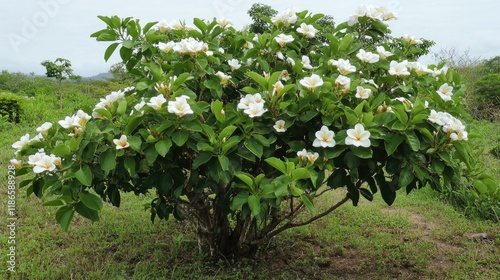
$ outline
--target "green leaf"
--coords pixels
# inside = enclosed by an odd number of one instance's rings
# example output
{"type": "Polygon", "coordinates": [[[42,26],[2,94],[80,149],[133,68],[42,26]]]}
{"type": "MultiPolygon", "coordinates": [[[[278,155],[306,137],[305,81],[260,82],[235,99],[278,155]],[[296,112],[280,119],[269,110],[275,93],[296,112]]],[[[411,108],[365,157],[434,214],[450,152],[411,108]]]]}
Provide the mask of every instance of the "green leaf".
{"type": "Polygon", "coordinates": [[[245,191],[238,193],[233,199],[233,201],[230,208],[233,211],[241,209],[241,207],[248,201],[249,193],[246,191],[245,191]]]}
{"type": "Polygon", "coordinates": [[[221,166],[222,170],[226,171],[229,170],[230,162],[228,158],[224,155],[219,155],[218,158],[219,162],[221,166]]]}
{"type": "Polygon", "coordinates": [[[212,158],[213,154],[209,152],[201,151],[193,161],[193,168],[196,169],[203,164],[207,162],[212,158]]]}
{"type": "Polygon", "coordinates": [[[92,184],[92,173],[90,169],[87,165],[83,165],[80,170],[78,170],[75,174],[75,176],[80,183],[86,186],[91,186],[92,184]]]}
{"type": "Polygon", "coordinates": [[[386,182],[385,177],[379,174],[375,176],[376,181],[381,193],[383,199],[388,205],[392,205],[396,197],[396,193],[394,189],[390,186],[390,184],[386,182]]]}
{"type": "Polygon", "coordinates": [[[160,141],[155,144],[155,148],[159,155],[161,155],[163,158],[167,154],[172,145],[172,141],[168,138],[166,138],[160,141]]]}
{"type": "MultiPolygon", "coordinates": [[[[143,118],[143,116],[141,116],[137,115],[139,116],[134,116],[128,119],[128,121],[126,125],[123,133],[126,135],[130,135],[137,127],[141,122],[143,118]]],[[[130,141],[129,142],[130,144],[130,141]]]]}
{"type": "Polygon", "coordinates": [[[413,181],[414,177],[412,170],[409,166],[407,166],[401,170],[399,178],[399,184],[400,188],[403,188],[410,184],[413,181]]]}
{"type": "Polygon", "coordinates": [[[86,206],[91,209],[99,211],[100,210],[104,207],[103,206],[101,198],[94,194],[87,192],[80,192],[79,195],[79,197],[81,201],[86,206]]]}
{"type": "Polygon", "coordinates": [[[311,199],[308,195],[304,193],[305,194],[301,194],[300,196],[304,204],[308,210],[312,215],[314,215],[316,214],[316,210],[312,200],[311,199]]]}
{"type": "Polygon", "coordinates": [[[216,100],[212,102],[211,106],[211,110],[212,112],[215,116],[217,120],[217,121],[221,122],[224,121],[225,117],[222,113],[223,109],[223,102],[219,100],[216,100]]]}
{"type": "Polygon", "coordinates": [[[77,213],[78,213],[82,216],[92,221],[98,221],[99,219],[98,213],[97,211],[86,206],[84,203],[80,202],[75,205],[75,209],[77,213]]]}
{"type": "Polygon", "coordinates": [[[420,147],[420,141],[415,132],[411,131],[405,131],[405,134],[407,142],[410,146],[413,151],[419,151],[420,147]]]}
{"type": "Polygon", "coordinates": [[[225,127],[219,134],[219,139],[227,138],[226,139],[226,140],[233,134],[237,127],[232,125],[225,127]]]}
{"type": "Polygon", "coordinates": [[[256,217],[260,214],[261,210],[260,198],[254,195],[250,195],[248,198],[248,204],[251,211],[254,216],[256,217]]]}
{"type": "Polygon", "coordinates": [[[206,23],[202,20],[198,18],[194,18],[193,22],[196,27],[198,27],[198,28],[204,35],[205,31],[206,33],[207,27],[206,23]]]}
{"type": "Polygon", "coordinates": [[[99,108],[101,109],[96,109],[95,111],[96,113],[101,115],[105,117],[106,119],[111,120],[113,119],[111,118],[113,118],[111,114],[108,110],[104,108],[99,108]]]}
{"type": "Polygon", "coordinates": [[[60,206],[64,205],[64,202],[60,199],[57,199],[53,200],[47,201],[42,204],[44,206],[60,206]]]}
{"type": "Polygon", "coordinates": [[[256,156],[259,158],[261,158],[263,153],[263,146],[258,143],[255,139],[251,138],[244,142],[245,147],[256,156]]]}
{"type": "Polygon", "coordinates": [[[259,74],[255,72],[246,72],[248,73],[244,73],[256,82],[264,89],[266,89],[268,81],[264,77],[259,74]]]}
{"type": "Polygon", "coordinates": [[[70,148],[66,145],[62,144],[55,147],[51,150],[51,153],[55,155],[60,157],[64,157],[68,156],[71,152],[70,148]]]}
{"type": "Polygon", "coordinates": [[[254,183],[253,176],[252,176],[249,174],[242,172],[239,172],[235,173],[235,176],[246,184],[251,189],[255,188],[254,187],[254,183]]]}
{"type": "Polygon", "coordinates": [[[396,150],[399,145],[405,140],[405,137],[403,135],[397,134],[391,134],[384,137],[385,142],[385,146],[386,150],[388,156],[392,155],[396,150]]]}
{"type": "Polygon", "coordinates": [[[126,138],[131,148],[136,151],[140,151],[141,150],[141,146],[142,142],[141,138],[136,136],[130,136],[126,138]]]}
{"type": "Polygon", "coordinates": [[[184,130],[179,130],[181,131],[176,131],[172,136],[172,141],[178,146],[183,146],[186,142],[188,139],[190,134],[189,132],[184,130]]]}
{"type": "Polygon", "coordinates": [[[136,162],[134,158],[127,157],[124,161],[124,168],[126,169],[130,176],[134,177],[137,176],[136,169],[136,162]]]}
{"type": "Polygon", "coordinates": [[[354,153],[353,154],[360,158],[367,159],[373,158],[372,157],[373,153],[371,149],[369,148],[352,146],[350,150],[354,153]]]}
{"type": "Polygon", "coordinates": [[[101,168],[106,174],[108,173],[116,167],[116,150],[112,149],[108,149],[100,155],[100,164],[101,168]]]}
{"type": "Polygon", "coordinates": [[[61,206],[56,213],[56,220],[61,226],[63,230],[63,231],[67,232],[68,229],[74,214],[74,210],[72,207],[66,206],[61,206]]]}
{"type": "Polygon", "coordinates": [[[373,195],[369,190],[364,188],[360,188],[359,190],[361,195],[369,201],[373,201],[373,195]]]}
{"type": "Polygon", "coordinates": [[[310,178],[311,174],[310,174],[309,170],[308,170],[304,168],[297,168],[291,172],[292,179],[295,181],[295,180],[306,179],[310,178]]]}
{"type": "Polygon", "coordinates": [[[269,158],[265,159],[265,163],[266,162],[284,174],[287,174],[286,169],[285,163],[279,159],[274,157],[269,158]]]}

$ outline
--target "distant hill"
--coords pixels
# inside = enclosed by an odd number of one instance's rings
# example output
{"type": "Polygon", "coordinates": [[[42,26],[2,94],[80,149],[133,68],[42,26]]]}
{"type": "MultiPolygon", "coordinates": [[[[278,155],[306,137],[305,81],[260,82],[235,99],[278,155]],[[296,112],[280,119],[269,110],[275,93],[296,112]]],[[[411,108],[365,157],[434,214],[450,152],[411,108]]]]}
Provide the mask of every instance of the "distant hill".
{"type": "Polygon", "coordinates": [[[101,73],[94,76],[89,77],[85,77],[82,79],[89,80],[107,80],[113,78],[113,75],[110,73],[101,73]]]}

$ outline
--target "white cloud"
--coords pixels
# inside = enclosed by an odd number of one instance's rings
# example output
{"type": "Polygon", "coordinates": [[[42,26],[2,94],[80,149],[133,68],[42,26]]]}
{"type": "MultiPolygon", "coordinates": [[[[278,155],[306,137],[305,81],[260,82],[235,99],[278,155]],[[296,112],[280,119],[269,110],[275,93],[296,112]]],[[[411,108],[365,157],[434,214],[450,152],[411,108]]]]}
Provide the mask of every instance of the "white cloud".
{"type": "MultiPolygon", "coordinates": [[[[0,70],[31,72],[42,75],[45,71],[39,62],[63,56],[71,61],[76,74],[88,76],[107,71],[112,64],[119,61],[119,57],[115,54],[109,63],[104,62],[103,55],[108,43],[95,41],[90,34],[106,26],[96,16],[101,15],[117,15],[121,17],[133,16],[143,23],[151,21],[183,19],[190,23],[193,17],[206,19],[221,17],[230,19],[239,27],[251,22],[247,12],[252,2],[240,0],[180,1],[171,1],[147,0],[139,1],[121,0],[102,1],[90,0],[41,0],[25,3],[29,1],[1,1],[0,10],[4,11],[0,28],[0,34],[4,43],[0,45],[0,70]]],[[[470,50],[470,55],[488,58],[499,54],[500,40],[496,34],[500,33],[500,18],[496,14],[500,4],[489,0],[461,1],[433,1],[429,0],[415,1],[392,0],[380,1],[332,1],[320,0],[312,2],[304,0],[294,1],[271,0],[264,2],[278,10],[292,6],[299,10],[307,9],[312,12],[333,15],[337,23],[347,20],[357,6],[364,4],[383,5],[395,11],[399,16],[399,20],[390,22],[389,26],[395,36],[400,36],[404,33],[436,41],[437,45],[432,51],[437,51],[441,48],[455,47],[459,50],[470,50]]]]}

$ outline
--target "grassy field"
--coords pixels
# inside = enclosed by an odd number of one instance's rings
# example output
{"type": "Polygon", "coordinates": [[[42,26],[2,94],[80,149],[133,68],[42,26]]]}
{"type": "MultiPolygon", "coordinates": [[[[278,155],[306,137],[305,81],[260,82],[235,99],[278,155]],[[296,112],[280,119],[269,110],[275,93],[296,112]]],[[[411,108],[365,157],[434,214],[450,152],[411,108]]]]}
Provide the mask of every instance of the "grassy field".
{"type": "MultiPolygon", "coordinates": [[[[0,242],[2,246],[0,279],[500,279],[500,227],[498,223],[467,217],[441,199],[439,194],[429,189],[423,189],[407,195],[399,193],[394,205],[390,207],[384,204],[380,196],[376,195],[373,203],[363,201],[357,208],[347,204],[325,218],[305,227],[290,230],[278,236],[269,243],[266,251],[260,252],[255,258],[234,262],[209,263],[198,251],[196,239],[192,232],[192,225],[171,220],[151,223],[148,212],[144,211],[143,205],[150,202],[150,198],[124,194],[121,209],[106,205],[101,214],[101,220],[95,224],[76,216],[68,233],[64,233],[55,221],[55,208],[41,206],[42,201],[35,197],[26,197],[24,189],[18,190],[16,204],[18,218],[16,226],[16,273],[7,272],[8,253],[7,202],[7,167],[13,151],[9,146],[27,132],[34,133],[34,127],[11,126],[0,133],[0,200],[4,225],[0,229],[0,242]]],[[[488,170],[500,179],[500,165],[496,159],[488,154],[489,149],[498,143],[499,124],[478,122],[471,126],[471,130],[485,136],[477,142],[486,148],[481,158],[488,170]]],[[[327,207],[343,196],[344,192],[340,190],[319,202],[320,207],[327,207]]]]}

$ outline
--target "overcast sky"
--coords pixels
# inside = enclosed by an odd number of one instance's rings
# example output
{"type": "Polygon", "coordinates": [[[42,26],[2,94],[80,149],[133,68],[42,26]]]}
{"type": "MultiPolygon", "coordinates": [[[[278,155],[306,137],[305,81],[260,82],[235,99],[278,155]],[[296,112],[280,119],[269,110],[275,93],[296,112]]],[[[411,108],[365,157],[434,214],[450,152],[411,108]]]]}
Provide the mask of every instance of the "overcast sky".
{"type": "MultiPolygon", "coordinates": [[[[253,3],[258,2],[270,5],[278,11],[288,8],[332,15],[337,23],[347,20],[357,6],[364,4],[370,4],[388,7],[399,16],[398,20],[388,22],[394,36],[407,34],[435,41],[436,45],[431,51],[436,52],[443,48],[454,48],[461,53],[468,50],[471,57],[489,58],[500,55],[500,2],[493,0],[392,0],[374,1],[350,0],[282,1],[278,0],[264,1],[222,0],[169,1],[153,0],[110,0],[106,1],[88,0],[23,0],[13,1],[1,0],[0,7],[1,14],[0,19],[0,70],[44,75],[45,69],[39,63],[44,60],[54,60],[59,57],[69,59],[72,63],[75,74],[85,77],[108,71],[110,66],[120,60],[117,53],[106,63],[103,58],[104,52],[109,43],[95,41],[89,34],[104,28],[105,24],[96,17],[100,15],[124,17],[131,16],[140,20],[143,24],[152,21],[165,20],[169,21],[177,19],[192,22],[192,18],[211,19],[215,17],[222,17],[232,20],[237,27],[250,23],[247,11],[253,3]]],[[[432,63],[432,55],[424,59],[424,63],[432,63]]]]}

